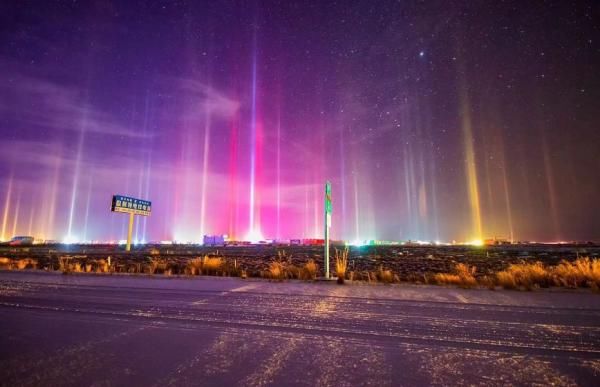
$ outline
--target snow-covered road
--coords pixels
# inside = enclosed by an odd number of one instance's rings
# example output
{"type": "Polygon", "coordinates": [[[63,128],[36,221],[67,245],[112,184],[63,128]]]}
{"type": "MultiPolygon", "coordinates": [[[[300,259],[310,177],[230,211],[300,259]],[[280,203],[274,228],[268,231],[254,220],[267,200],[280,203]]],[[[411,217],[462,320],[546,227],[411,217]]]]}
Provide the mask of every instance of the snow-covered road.
{"type": "Polygon", "coordinates": [[[265,385],[384,385],[475,384],[488,385],[511,384],[599,385],[600,381],[600,295],[584,292],[549,291],[527,292],[477,290],[408,285],[391,286],[361,285],[338,286],[334,283],[273,282],[210,277],[172,278],[78,275],[67,276],[51,273],[0,272],[0,383],[4,385],[265,385]]]}

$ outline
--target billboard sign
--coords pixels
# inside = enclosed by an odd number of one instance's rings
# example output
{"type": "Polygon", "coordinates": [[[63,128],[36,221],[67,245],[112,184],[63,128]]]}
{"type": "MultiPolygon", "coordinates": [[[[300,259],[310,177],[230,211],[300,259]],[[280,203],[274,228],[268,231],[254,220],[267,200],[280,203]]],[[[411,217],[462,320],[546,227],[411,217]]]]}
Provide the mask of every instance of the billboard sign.
{"type": "Polygon", "coordinates": [[[151,212],[151,202],[149,201],[135,198],[119,195],[113,195],[111,209],[111,211],[116,212],[128,213],[132,214],[145,216],[149,216],[151,212]]]}

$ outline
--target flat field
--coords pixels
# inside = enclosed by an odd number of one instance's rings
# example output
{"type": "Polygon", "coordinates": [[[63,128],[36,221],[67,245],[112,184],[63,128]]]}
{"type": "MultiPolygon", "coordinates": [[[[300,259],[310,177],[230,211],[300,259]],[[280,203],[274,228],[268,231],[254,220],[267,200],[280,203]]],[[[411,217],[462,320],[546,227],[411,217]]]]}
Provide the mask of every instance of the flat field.
{"type": "MultiPolygon", "coordinates": [[[[243,271],[250,277],[264,277],[272,262],[281,261],[290,266],[301,267],[311,259],[315,261],[321,273],[323,269],[323,247],[314,246],[243,246],[209,247],[186,245],[148,245],[134,248],[132,252],[126,253],[122,246],[99,245],[53,245],[55,246],[0,247],[0,256],[14,260],[30,258],[36,260],[38,269],[58,270],[60,258],[68,258],[70,263],[79,263],[83,272],[86,263],[94,263],[111,258],[112,271],[118,273],[147,273],[152,262],[162,264],[154,269],[154,274],[160,274],[168,269],[169,274],[186,274],[186,267],[191,259],[207,255],[221,258],[224,268],[216,275],[239,275],[243,271]]],[[[501,271],[514,263],[539,261],[546,265],[556,265],[562,260],[573,261],[578,257],[585,256],[593,259],[600,257],[600,245],[551,245],[520,245],[476,247],[468,246],[374,246],[350,247],[347,274],[352,273],[354,280],[368,280],[368,274],[382,270],[390,270],[400,281],[425,282],[428,275],[452,272],[458,262],[476,268],[475,277],[481,277],[501,271]]],[[[336,250],[332,246],[331,251],[332,258],[336,250]]],[[[332,261],[330,270],[336,271],[332,261]]],[[[91,270],[96,271],[97,267],[93,266],[91,270]]]]}

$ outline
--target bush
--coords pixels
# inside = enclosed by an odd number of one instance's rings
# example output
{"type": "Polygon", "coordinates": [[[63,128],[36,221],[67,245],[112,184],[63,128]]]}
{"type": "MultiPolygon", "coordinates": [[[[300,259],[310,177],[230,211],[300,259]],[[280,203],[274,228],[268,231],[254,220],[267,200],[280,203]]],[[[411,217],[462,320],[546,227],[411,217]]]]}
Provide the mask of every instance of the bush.
{"type": "Polygon", "coordinates": [[[377,278],[380,282],[385,283],[393,283],[394,281],[394,275],[391,270],[384,270],[383,267],[380,267],[378,272],[377,274],[377,278]]]}
{"type": "Polygon", "coordinates": [[[348,255],[349,251],[347,247],[340,252],[338,249],[335,249],[335,260],[336,274],[338,279],[338,283],[343,284],[346,276],[346,272],[348,264],[348,255]]]}
{"type": "Polygon", "coordinates": [[[572,262],[563,261],[553,269],[554,281],[557,286],[563,286],[576,288],[579,287],[589,287],[598,288],[600,285],[600,259],[595,259],[591,260],[588,257],[584,258],[578,258],[576,261],[572,262]]]}
{"type": "Polygon", "coordinates": [[[216,275],[218,271],[219,270],[220,270],[223,264],[223,259],[220,257],[210,257],[207,255],[205,255],[202,261],[202,273],[205,274],[211,274],[216,275]]]}
{"type": "Polygon", "coordinates": [[[198,257],[189,261],[187,266],[187,270],[188,274],[193,275],[198,275],[201,273],[202,265],[202,259],[198,257]]]}
{"type": "Polygon", "coordinates": [[[38,263],[37,260],[29,258],[24,258],[26,259],[20,259],[16,262],[16,266],[18,270],[21,270],[31,268],[35,269],[36,268],[38,263]]]}
{"type": "Polygon", "coordinates": [[[274,279],[280,280],[284,279],[285,271],[284,265],[281,262],[275,261],[269,264],[268,274],[269,278],[274,279]]]}
{"type": "Polygon", "coordinates": [[[514,289],[520,287],[530,290],[535,287],[549,287],[553,282],[552,275],[544,266],[541,262],[529,263],[523,262],[518,264],[511,264],[506,270],[496,273],[497,282],[501,286],[508,289],[514,289]]]}
{"type": "Polygon", "coordinates": [[[454,274],[444,273],[438,273],[433,276],[433,281],[438,284],[444,284],[455,285],[464,288],[471,288],[477,285],[477,282],[474,276],[476,270],[475,266],[470,267],[462,263],[460,263],[455,266],[454,274]]]}
{"type": "Polygon", "coordinates": [[[317,275],[318,270],[318,266],[313,259],[310,259],[301,269],[299,274],[299,278],[303,280],[315,280],[317,275]]]}

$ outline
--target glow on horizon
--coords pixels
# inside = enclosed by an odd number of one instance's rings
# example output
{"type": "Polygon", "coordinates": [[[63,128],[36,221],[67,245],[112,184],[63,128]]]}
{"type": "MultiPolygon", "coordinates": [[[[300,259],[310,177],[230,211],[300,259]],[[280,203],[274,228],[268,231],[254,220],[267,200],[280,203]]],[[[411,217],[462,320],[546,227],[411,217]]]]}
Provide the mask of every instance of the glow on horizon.
{"type": "Polygon", "coordinates": [[[484,245],[484,241],[480,239],[475,239],[466,243],[466,244],[479,247],[484,245]]]}

